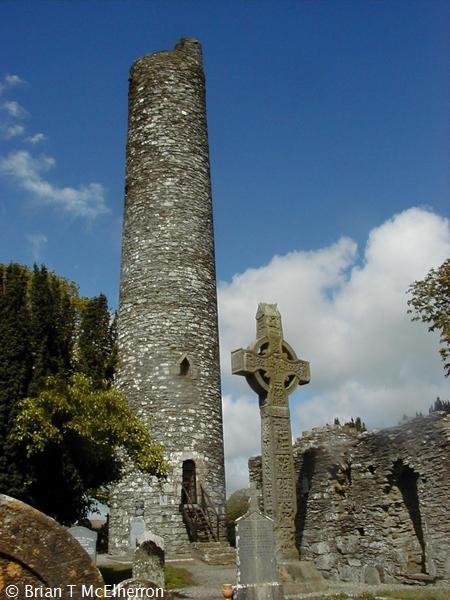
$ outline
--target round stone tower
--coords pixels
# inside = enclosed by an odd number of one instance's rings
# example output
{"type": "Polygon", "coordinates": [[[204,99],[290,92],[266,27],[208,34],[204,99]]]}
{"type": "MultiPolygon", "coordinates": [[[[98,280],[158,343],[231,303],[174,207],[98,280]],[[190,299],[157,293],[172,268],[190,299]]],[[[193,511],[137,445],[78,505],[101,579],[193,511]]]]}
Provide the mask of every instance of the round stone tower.
{"type": "Polygon", "coordinates": [[[131,68],[129,94],[129,113],[119,318],[119,358],[117,385],[127,394],[128,400],[142,420],[149,423],[152,438],[164,444],[166,458],[171,468],[168,479],[161,482],[131,470],[114,489],[111,498],[110,525],[110,552],[122,554],[135,544],[134,536],[145,528],[164,538],[168,556],[190,553],[190,541],[222,538],[225,510],[225,491],[216,289],[209,156],[207,133],[204,77],[201,46],[195,39],[182,39],[173,51],[150,54],[137,60],[131,68]]]}

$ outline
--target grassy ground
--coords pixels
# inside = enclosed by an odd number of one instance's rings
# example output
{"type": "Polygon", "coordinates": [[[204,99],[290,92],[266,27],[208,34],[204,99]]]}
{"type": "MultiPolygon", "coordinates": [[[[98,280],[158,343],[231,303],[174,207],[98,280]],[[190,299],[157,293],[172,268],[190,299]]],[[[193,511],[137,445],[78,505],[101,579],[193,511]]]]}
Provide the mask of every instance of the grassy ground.
{"type": "MultiPolygon", "coordinates": [[[[428,587],[414,587],[414,589],[390,590],[385,589],[378,591],[364,592],[351,589],[335,593],[311,594],[311,598],[318,600],[450,600],[450,589],[439,589],[428,587]]],[[[204,583],[204,574],[201,569],[198,573],[194,569],[194,575],[188,568],[167,564],[165,569],[166,589],[173,590],[198,585],[197,578],[204,583]]],[[[116,584],[132,576],[130,564],[108,561],[108,563],[99,567],[106,584],[116,584]]],[[[208,568],[204,564],[203,569],[208,568]]]]}
{"type": "MultiPolygon", "coordinates": [[[[191,574],[186,569],[172,566],[170,565],[166,565],[165,570],[166,589],[169,590],[179,588],[183,588],[188,586],[195,585],[191,574]]],[[[114,565],[104,566],[100,566],[99,569],[106,584],[114,585],[119,583],[124,580],[132,577],[132,573],[130,565],[118,563],[114,565]]]]}
{"type": "Polygon", "coordinates": [[[166,589],[170,590],[173,589],[183,588],[189,586],[196,585],[191,574],[188,570],[179,567],[175,567],[171,565],[166,565],[165,569],[165,573],[166,589]]]}

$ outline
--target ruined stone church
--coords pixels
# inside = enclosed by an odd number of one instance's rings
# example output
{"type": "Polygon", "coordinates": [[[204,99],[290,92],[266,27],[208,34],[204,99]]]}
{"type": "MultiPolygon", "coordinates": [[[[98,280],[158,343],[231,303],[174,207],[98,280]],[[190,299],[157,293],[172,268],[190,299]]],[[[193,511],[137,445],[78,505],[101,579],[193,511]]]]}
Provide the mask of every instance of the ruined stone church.
{"type": "MultiPolygon", "coordinates": [[[[450,578],[450,415],[439,412],[418,417],[398,426],[371,432],[358,430],[350,425],[337,424],[314,429],[298,438],[293,447],[297,495],[296,544],[303,559],[312,561],[326,579],[376,584],[383,583],[428,583],[450,578]]],[[[249,459],[250,480],[262,488],[262,469],[260,456],[249,459]]]]}

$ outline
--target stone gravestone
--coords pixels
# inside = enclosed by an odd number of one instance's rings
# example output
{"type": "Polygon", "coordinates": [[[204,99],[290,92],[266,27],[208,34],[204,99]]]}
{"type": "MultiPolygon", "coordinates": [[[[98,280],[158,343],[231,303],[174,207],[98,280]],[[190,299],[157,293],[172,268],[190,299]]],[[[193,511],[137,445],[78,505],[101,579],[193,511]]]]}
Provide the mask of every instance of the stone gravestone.
{"type": "Polygon", "coordinates": [[[165,561],[164,548],[153,539],[148,539],[143,541],[135,551],[133,560],[132,573],[134,579],[142,579],[151,581],[159,587],[163,588],[165,584],[165,578],[164,571],[165,561]]]}
{"type": "Polygon", "coordinates": [[[96,555],[97,533],[85,527],[81,526],[75,526],[68,529],[69,533],[77,540],[80,545],[87,553],[91,558],[91,560],[96,564],[96,555]]]}
{"type": "Polygon", "coordinates": [[[46,590],[50,589],[61,590],[57,597],[67,600],[80,600],[84,597],[82,585],[91,586],[102,594],[104,583],[102,577],[92,561],[80,545],[66,529],[54,520],[28,505],[10,497],[0,494],[0,598],[6,597],[6,589],[8,585],[16,586],[9,590],[10,597],[16,589],[18,599],[26,597],[26,590],[37,589],[33,596],[38,597],[39,589],[46,590]],[[27,584],[32,588],[24,588],[27,584]]]}
{"type": "Polygon", "coordinates": [[[130,527],[129,548],[129,552],[133,555],[136,548],[145,537],[146,535],[146,527],[145,522],[143,517],[140,516],[136,517],[130,517],[130,527]]]}
{"type": "Polygon", "coordinates": [[[235,594],[236,600],[282,600],[284,596],[282,587],[279,582],[275,552],[275,542],[273,526],[273,520],[261,513],[258,507],[258,499],[256,487],[252,485],[250,493],[250,505],[246,514],[236,520],[236,537],[237,557],[238,579],[235,594]]]}

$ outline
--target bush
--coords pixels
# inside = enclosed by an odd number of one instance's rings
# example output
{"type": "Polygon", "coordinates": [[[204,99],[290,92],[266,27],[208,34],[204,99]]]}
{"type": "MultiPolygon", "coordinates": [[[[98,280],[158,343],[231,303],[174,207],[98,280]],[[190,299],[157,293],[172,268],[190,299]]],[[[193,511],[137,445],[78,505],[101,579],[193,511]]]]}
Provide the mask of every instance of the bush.
{"type": "Polygon", "coordinates": [[[233,547],[236,545],[235,536],[235,520],[247,512],[248,507],[249,489],[247,488],[243,488],[233,493],[228,499],[226,504],[227,522],[227,538],[229,542],[233,547]]]}

